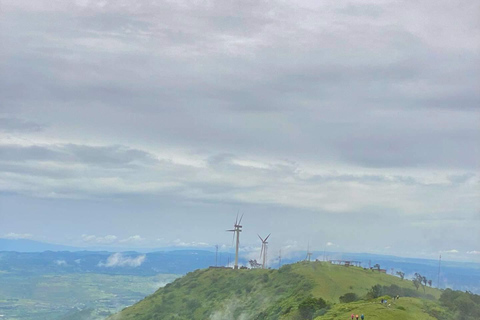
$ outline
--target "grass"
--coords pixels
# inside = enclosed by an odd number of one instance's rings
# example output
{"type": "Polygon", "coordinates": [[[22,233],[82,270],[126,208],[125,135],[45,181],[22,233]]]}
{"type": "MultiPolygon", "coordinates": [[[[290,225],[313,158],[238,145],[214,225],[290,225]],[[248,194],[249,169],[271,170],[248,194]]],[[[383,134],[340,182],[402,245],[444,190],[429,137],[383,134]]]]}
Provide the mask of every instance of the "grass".
{"type": "MultiPolygon", "coordinates": [[[[315,283],[312,293],[315,297],[321,297],[326,300],[332,302],[338,302],[338,297],[347,292],[351,292],[355,293],[359,296],[364,296],[372,286],[378,284],[388,286],[393,284],[403,288],[407,288],[414,289],[413,283],[408,280],[402,280],[395,276],[364,269],[359,267],[347,267],[320,262],[308,263],[302,261],[294,271],[306,277],[315,283]]],[[[437,289],[425,287],[425,295],[431,295],[437,299],[440,297],[441,291],[437,289]]],[[[418,290],[423,293],[423,288],[418,290]]]]}
{"type": "Polygon", "coordinates": [[[319,317],[316,317],[315,320],[341,320],[351,319],[351,314],[359,315],[364,314],[365,316],[365,320],[405,320],[409,319],[422,320],[435,320],[436,318],[428,314],[428,311],[434,308],[438,308],[438,304],[436,302],[415,298],[404,297],[396,301],[391,300],[389,296],[388,299],[390,306],[379,303],[379,299],[375,299],[374,301],[361,301],[345,304],[340,304],[336,305],[324,315],[319,317]]]}

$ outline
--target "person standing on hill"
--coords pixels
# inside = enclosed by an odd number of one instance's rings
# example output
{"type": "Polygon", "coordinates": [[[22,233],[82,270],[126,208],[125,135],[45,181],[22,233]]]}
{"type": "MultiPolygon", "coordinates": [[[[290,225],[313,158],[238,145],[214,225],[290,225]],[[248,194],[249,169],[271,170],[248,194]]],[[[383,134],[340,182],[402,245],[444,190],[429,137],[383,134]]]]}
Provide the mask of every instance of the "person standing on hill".
{"type": "Polygon", "coordinates": [[[351,320],[353,320],[355,316],[352,312],[351,316],[351,320]]]}
{"type": "Polygon", "coordinates": [[[364,314],[362,314],[361,317],[362,320],[364,320],[364,314]]]}
{"type": "Polygon", "coordinates": [[[356,320],[360,319],[359,318],[358,313],[356,316],[356,320]]]}

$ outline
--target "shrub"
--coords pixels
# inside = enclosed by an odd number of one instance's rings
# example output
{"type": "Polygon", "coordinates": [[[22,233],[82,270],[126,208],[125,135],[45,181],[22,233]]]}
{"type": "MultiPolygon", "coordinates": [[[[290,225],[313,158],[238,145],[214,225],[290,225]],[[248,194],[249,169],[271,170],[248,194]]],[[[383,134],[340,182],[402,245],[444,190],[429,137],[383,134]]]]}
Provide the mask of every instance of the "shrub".
{"type": "Polygon", "coordinates": [[[351,293],[347,293],[339,297],[339,301],[342,303],[348,303],[353,302],[358,300],[358,296],[354,293],[350,292],[351,293]]]}

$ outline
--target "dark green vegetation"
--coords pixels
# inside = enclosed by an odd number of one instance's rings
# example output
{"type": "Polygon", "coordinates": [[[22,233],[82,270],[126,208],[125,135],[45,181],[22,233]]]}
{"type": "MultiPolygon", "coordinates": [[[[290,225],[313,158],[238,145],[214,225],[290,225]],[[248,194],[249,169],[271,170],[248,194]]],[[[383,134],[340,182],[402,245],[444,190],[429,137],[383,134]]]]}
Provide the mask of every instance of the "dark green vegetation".
{"type": "Polygon", "coordinates": [[[93,274],[34,275],[29,276],[23,275],[14,275],[0,271],[0,314],[5,319],[85,320],[103,319],[109,315],[118,311],[125,307],[134,303],[155,291],[159,287],[175,279],[177,275],[160,275],[149,277],[117,275],[93,274]]]}
{"type": "MultiPolygon", "coordinates": [[[[477,295],[470,292],[466,292],[454,291],[450,289],[446,289],[442,294],[440,298],[440,302],[455,314],[455,319],[462,320],[476,320],[480,319],[480,295],[477,295]]],[[[443,320],[444,319],[448,319],[440,314],[439,313],[438,318],[443,320]]]]}
{"type": "Polygon", "coordinates": [[[321,262],[302,262],[291,265],[287,265],[278,270],[246,270],[214,269],[198,270],[178,279],[136,304],[109,318],[109,320],[192,319],[232,320],[237,319],[283,319],[287,320],[314,319],[322,320],[349,319],[351,314],[365,314],[365,319],[380,319],[384,320],[414,319],[471,320],[467,317],[462,319],[459,309],[466,305],[472,310],[478,306],[478,296],[466,294],[469,302],[460,292],[458,296],[453,297],[449,290],[443,291],[426,286],[424,290],[416,290],[412,281],[402,280],[398,277],[356,267],[336,266],[321,262]],[[393,300],[390,296],[400,295],[400,300],[393,300]],[[386,299],[387,303],[381,304],[380,299],[386,299]],[[448,301],[454,301],[454,305],[449,305],[448,301]]]}

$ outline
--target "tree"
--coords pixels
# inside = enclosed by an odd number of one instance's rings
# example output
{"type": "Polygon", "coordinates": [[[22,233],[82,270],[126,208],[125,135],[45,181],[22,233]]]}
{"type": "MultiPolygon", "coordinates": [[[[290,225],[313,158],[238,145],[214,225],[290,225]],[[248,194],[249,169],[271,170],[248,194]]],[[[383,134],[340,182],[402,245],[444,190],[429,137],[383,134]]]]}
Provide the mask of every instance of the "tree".
{"type": "Polygon", "coordinates": [[[425,282],[425,286],[427,281],[426,277],[425,277],[418,273],[415,273],[414,276],[413,283],[417,290],[421,284],[425,293],[425,287],[423,283],[425,282]]]}
{"type": "Polygon", "coordinates": [[[382,286],[377,284],[377,285],[372,286],[368,293],[367,294],[368,297],[373,299],[376,298],[380,297],[382,294],[382,286]]]}
{"type": "Polygon", "coordinates": [[[428,280],[428,284],[431,288],[432,286],[432,280],[428,280]]]}
{"type": "Polygon", "coordinates": [[[380,265],[379,264],[375,264],[374,267],[375,268],[379,271],[380,271],[380,265]]]}
{"type": "Polygon", "coordinates": [[[413,281],[413,283],[417,290],[418,290],[419,287],[421,283],[420,282],[417,278],[414,278],[413,281]]]}
{"type": "Polygon", "coordinates": [[[400,280],[404,280],[405,274],[404,272],[398,271],[395,273],[402,279],[400,280]]]}

